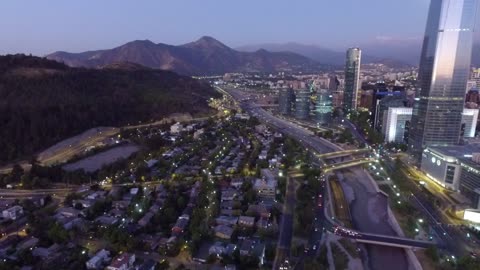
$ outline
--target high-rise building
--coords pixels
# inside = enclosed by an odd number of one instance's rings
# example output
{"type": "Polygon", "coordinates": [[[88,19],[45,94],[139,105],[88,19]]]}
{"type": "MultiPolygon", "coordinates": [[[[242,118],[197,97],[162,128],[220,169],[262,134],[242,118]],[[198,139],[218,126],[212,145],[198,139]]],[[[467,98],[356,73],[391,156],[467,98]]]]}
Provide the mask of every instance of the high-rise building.
{"type": "Polygon", "coordinates": [[[304,88],[295,92],[295,116],[297,119],[304,120],[309,118],[310,112],[310,99],[311,95],[310,90],[304,88]]]}
{"type": "Polygon", "coordinates": [[[420,61],[417,95],[414,107],[409,140],[409,151],[420,160],[421,151],[427,146],[445,146],[457,144],[460,138],[462,122],[462,115],[467,81],[469,77],[475,19],[478,6],[478,0],[439,0],[431,1],[420,61]]]}
{"type": "Polygon", "coordinates": [[[336,75],[333,75],[329,76],[329,85],[328,87],[330,92],[334,92],[338,91],[338,90],[340,83],[336,75]]]}
{"type": "Polygon", "coordinates": [[[358,98],[358,93],[360,86],[360,76],[361,54],[361,50],[358,48],[351,48],[347,50],[346,57],[345,75],[344,98],[344,105],[343,103],[345,113],[349,113],[356,110],[359,97],[358,98]]]}
{"type": "MultiPolygon", "coordinates": [[[[382,132],[385,136],[385,142],[396,142],[403,143],[410,135],[410,124],[412,117],[413,109],[405,107],[389,107],[383,113],[382,132]]],[[[460,127],[461,132],[460,134],[462,138],[474,138],[475,136],[479,113],[479,109],[470,109],[464,108],[461,114],[460,127]]]]}
{"type": "Polygon", "coordinates": [[[332,113],[333,109],[332,98],[331,92],[325,89],[320,89],[322,90],[317,91],[317,97],[315,107],[315,115],[317,124],[320,125],[324,126],[330,124],[332,119],[332,113]]]}
{"type": "Polygon", "coordinates": [[[294,98],[294,93],[292,89],[290,88],[283,88],[285,89],[280,89],[279,94],[279,110],[280,114],[285,115],[289,115],[291,114],[294,98]]]}
{"type": "MultiPolygon", "coordinates": [[[[375,96],[374,107],[372,108],[373,116],[372,122],[374,123],[374,128],[378,131],[382,131],[383,133],[385,121],[385,113],[389,108],[404,107],[408,107],[407,104],[405,94],[404,92],[378,92],[375,96]]],[[[411,111],[410,113],[410,119],[411,117],[411,111]]]]}

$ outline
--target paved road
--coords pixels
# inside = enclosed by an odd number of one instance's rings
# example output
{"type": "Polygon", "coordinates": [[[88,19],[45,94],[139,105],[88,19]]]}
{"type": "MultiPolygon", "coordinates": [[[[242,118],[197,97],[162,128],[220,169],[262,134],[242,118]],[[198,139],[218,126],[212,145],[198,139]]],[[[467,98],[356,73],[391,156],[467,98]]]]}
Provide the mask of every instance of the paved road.
{"type": "Polygon", "coordinates": [[[291,244],[293,233],[293,224],[295,204],[296,200],[295,199],[296,188],[295,187],[295,179],[290,174],[287,178],[287,183],[285,199],[282,216],[280,228],[280,232],[278,242],[274,264],[274,269],[278,269],[283,262],[290,256],[290,252],[291,244]]]}
{"type": "Polygon", "coordinates": [[[355,125],[349,120],[345,118],[343,120],[343,124],[348,128],[357,139],[358,140],[366,145],[368,145],[368,143],[364,136],[360,133],[355,125]]]}

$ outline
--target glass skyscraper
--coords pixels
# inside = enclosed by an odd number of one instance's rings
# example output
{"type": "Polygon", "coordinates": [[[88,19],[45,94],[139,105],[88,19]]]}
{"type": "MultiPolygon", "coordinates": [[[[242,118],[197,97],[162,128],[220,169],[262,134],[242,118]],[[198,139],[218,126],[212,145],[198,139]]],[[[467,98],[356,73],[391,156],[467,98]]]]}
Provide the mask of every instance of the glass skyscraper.
{"type": "Polygon", "coordinates": [[[479,0],[432,0],[430,6],[420,62],[417,94],[413,112],[409,142],[410,151],[419,159],[422,150],[427,146],[440,146],[458,144],[460,138],[466,86],[469,76],[475,20],[479,0]]]}
{"type": "Polygon", "coordinates": [[[283,115],[290,115],[294,98],[294,93],[292,89],[291,88],[288,88],[284,89],[280,89],[279,94],[279,112],[283,115]]]}
{"type": "Polygon", "coordinates": [[[332,100],[332,96],[329,90],[324,89],[320,89],[322,90],[317,91],[317,95],[315,107],[315,112],[316,120],[317,124],[323,126],[331,124],[333,107],[332,100]]]}
{"type": "Polygon", "coordinates": [[[304,120],[308,119],[310,114],[310,100],[311,94],[309,90],[307,89],[302,89],[295,92],[295,116],[297,119],[304,120]]]}
{"type": "Polygon", "coordinates": [[[344,110],[347,114],[357,109],[358,97],[358,91],[361,86],[360,83],[360,76],[361,54],[361,50],[358,48],[351,48],[347,50],[346,57],[345,76],[344,99],[344,110]]]}

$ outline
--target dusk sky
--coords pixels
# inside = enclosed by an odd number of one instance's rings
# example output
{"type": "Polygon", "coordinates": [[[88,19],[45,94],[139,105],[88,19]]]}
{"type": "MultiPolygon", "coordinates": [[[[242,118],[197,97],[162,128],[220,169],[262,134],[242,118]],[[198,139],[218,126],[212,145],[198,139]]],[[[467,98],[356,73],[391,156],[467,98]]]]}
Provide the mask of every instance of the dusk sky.
{"type": "Polygon", "coordinates": [[[407,40],[420,39],[424,32],[429,0],[404,0],[400,1],[386,0],[306,0],[298,1],[276,0],[248,0],[236,1],[214,0],[186,0],[164,1],[150,0],[138,1],[116,0],[97,0],[67,1],[63,0],[37,1],[16,0],[2,2],[0,21],[0,54],[13,53],[31,53],[37,55],[43,55],[60,50],[75,52],[90,50],[111,48],[136,39],[149,39],[156,43],[180,44],[195,40],[204,35],[212,36],[232,47],[250,44],[294,42],[319,45],[324,47],[336,49],[373,42],[379,39],[407,40]]]}

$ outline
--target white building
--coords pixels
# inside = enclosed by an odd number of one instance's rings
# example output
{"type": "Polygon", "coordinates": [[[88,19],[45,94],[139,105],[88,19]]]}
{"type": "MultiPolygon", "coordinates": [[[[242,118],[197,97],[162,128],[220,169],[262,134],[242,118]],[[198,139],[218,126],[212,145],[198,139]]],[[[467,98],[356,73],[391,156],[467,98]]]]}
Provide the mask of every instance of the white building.
{"type": "Polygon", "coordinates": [[[198,139],[200,136],[204,134],[204,129],[202,129],[204,128],[200,129],[194,132],[193,137],[194,139],[198,139]]]}
{"type": "Polygon", "coordinates": [[[3,218],[8,219],[16,220],[18,218],[23,215],[23,208],[20,206],[17,205],[2,211],[3,218]]]}
{"type": "Polygon", "coordinates": [[[384,117],[382,129],[382,133],[384,134],[386,142],[404,142],[405,129],[407,122],[411,121],[413,109],[404,107],[400,107],[396,108],[390,108],[384,113],[384,117]]]}
{"type": "Polygon", "coordinates": [[[110,259],[110,252],[104,249],[103,249],[99,251],[96,254],[86,262],[86,265],[87,269],[100,269],[104,263],[108,262],[110,259]]]}
{"type": "Polygon", "coordinates": [[[277,181],[271,170],[267,169],[262,169],[261,171],[262,179],[256,179],[253,187],[256,191],[258,196],[263,197],[267,197],[274,198],[276,193],[277,181]]]}
{"type": "Polygon", "coordinates": [[[183,132],[183,125],[180,123],[178,122],[174,124],[170,127],[170,132],[173,134],[177,134],[181,132],[182,130],[183,132]]]}
{"type": "MultiPolygon", "coordinates": [[[[405,135],[412,117],[413,109],[405,107],[391,107],[383,113],[383,121],[382,132],[385,137],[385,142],[393,142],[402,143],[406,141],[405,135]]],[[[464,108],[462,115],[462,133],[464,138],[474,138],[478,119],[479,109],[470,109],[464,108]]]]}
{"type": "Polygon", "coordinates": [[[107,270],[127,270],[131,268],[135,262],[135,254],[124,253],[119,255],[111,262],[111,263],[107,268],[107,270]]]}

